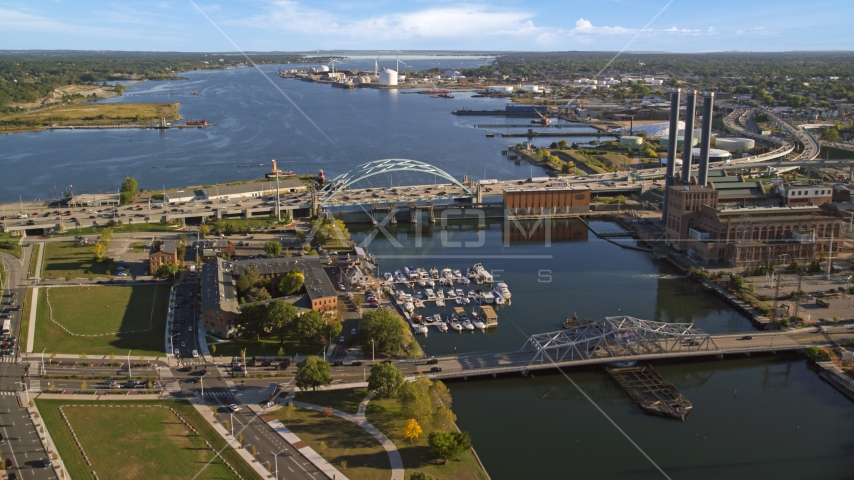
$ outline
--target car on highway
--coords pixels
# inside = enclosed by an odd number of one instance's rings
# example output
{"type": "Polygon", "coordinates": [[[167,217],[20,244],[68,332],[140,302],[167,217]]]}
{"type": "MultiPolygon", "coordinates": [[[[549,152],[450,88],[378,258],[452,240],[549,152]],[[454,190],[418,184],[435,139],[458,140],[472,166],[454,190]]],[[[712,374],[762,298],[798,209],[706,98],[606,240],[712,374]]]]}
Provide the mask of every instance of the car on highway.
{"type": "Polygon", "coordinates": [[[236,404],[233,404],[229,405],[229,410],[232,412],[236,412],[240,411],[240,406],[236,404]]]}
{"type": "Polygon", "coordinates": [[[435,358],[429,358],[426,363],[429,365],[431,365],[438,364],[439,360],[435,358]]]}
{"type": "Polygon", "coordinates": [[[345,342],[345,338],[343,335],[339,337],[339,343],[343,343],[345,342]]]}
{"type": "Polygon", "coordinates": [[[357,330],[358,329],[354,328],[352,329],[351,330],[351,335],[356,335],[357,331],[357,330]]]}
{"type": "Polygon", "coordinates": [[[749,335],[745,335],[741,337],[740,336],[740,340],[752,340],[753,338],[753,337],[749,335]]]}
{"type": "Polygon", "coordinates": [[[192,326],[188,326],[187,330],[189,331],[187,332],[191,332],[193,331],[193,327],[192,326]]]}
{"type": "Polygon", "coordinates": [[[442,372],[443,370],[443,368],[438,366],[433,366],[435,367],[431,367],[430,371],[431,373],[435,373],[442,372]]]}

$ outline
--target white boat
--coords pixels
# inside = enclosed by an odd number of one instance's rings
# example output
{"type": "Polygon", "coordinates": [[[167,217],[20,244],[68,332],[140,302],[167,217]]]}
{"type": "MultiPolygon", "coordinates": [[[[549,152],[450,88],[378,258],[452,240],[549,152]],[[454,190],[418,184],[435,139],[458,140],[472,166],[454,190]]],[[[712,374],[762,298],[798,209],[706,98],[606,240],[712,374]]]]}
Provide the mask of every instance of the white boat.
{"type": "Polygon", "coordinates": [[[431,289],[426,289],[428,290],[425,290],[427,300],[429,301],[433,301],[436,300],[436,296],[435,292],[431,289]]]}
{"type": "Polygon", "coordinates": [[[450,323],[450,328],[458,332],[460,332],[464,329],[463,328],[456,320],[452,320],[450,323]]]}
{"type": "Polygon", "coordinates": [[[504,282],[496,284],[495,289],[495,290],[502,295],[505,299],[509,300],[511,296],[511,294],[509,290],[509,288],[504,282]]]}
{"type": "Polygon", "coordinates": [[[467,305],[468,305],[472,302],[471,301],[468,297],[458,297],[462,302],[462,304],[467,305]]]}
{"type": "Polygon", "coordinates": [[[431,288],[435,287],[435,284],[434,280],[431,279],[426,282],[426,285],[431,288]]]}
{"type": "Polygon", "coordinates": [[[419,291],[417,293],[416,291],[416,296],[418,299],[422,299],[423,297],[422,298],[422,293],[423,292],[419,291]]]}
{"type": "Polygon", "coordinates": [[[448,330],[448,325],[442,322],[438,323],[436,325],[438,329],[441,333],[446,333],[448,330]]]}
{"type": "Polygon", "coordinates": [[[474,326],[473,326],[471,321],[467,319],[462,322],[463,329],[464,328],[467,330],[472,331],[474,330],[474,326]]]}
{"type": "Polygon", "coordinates": [[[428,332],[428,327],[424,325],[417,325],[416,327],[419,333],[424,334],[426,335],[428,332]]]}
{"type": "Polygon", "coordinates": [[[403,307],[405,311],[410,313],[414,311],[415,309],[415,307],[413,303],[411,302],[405,302],[403,307]]]}
{"type": "Polygon", "coordinates": [[[488,283],[493,283],[493,278],[491,274],[485,270],[481,263],[475,263],[472,268],[472,269],[476,271],[479,276],[483,278],[483,282],[488,283]]]}
{"type": "Polygon", "coordinates": [[[436,294],[439,299],[444,299],[445,297],[443,290],[439,289],[436,294]]]}
{"type": "Polygon", "coordinates": [[[474,297],[476,292],[473,290],[469,290],[467,294],[467,295],[469,298],[473,298],[474,297]]]}
{"type": "Polygon", "coordinates": [[[456,294],[454,290],[452,289],[448,289],[446,296],[446,298],[451,299],[455,298],[456,296],[456,294]]]}
{"type": "Polygon", "coordinates": [[[384,274],[384,278],[387,282],[391,282],[393,281],[393,277],[391,273],[389,272],[385,272],[384,274]]]}
{"type": "Polygon", "coordinates": [[[465,292],[461,289],[456,289],[455,292],[458,297],[462,297],[465,296],[465,292]]]}
{"type": "Polygon", "coordinates": [[[441,273],[442,277],[446,279],[453,278],[453,274],[452,270],[448,268],[444,268],[441,273]]]}
{"type": "Polygon", "coordinates": [[[407,279],[406,275],[404,275],[400,270],[396,270],[394,276],[397,281],[406,281],[407,279]]]}
{"type": "Polygon", "coordinates": [[[425,304],[420,299],[416,299],[414,302],[416,308],[422,309],[425,308],[425,304]]]}
{"type": "Polygon", "coordinates": [[[471,282],[468,278],[464,277],[460,277],[460,279],[459,283],[466,285],[470,284],[471,282]]]}
{"type": "Polygon", "coordinates": [[[430,268],[429,273],[433,280],[439,279],[439,270],[434,267],[432,268],[430,268]]]}
{"type": "Polygon", "coordinates": [[[437,298],[436,302],[436,306],[439,307],[443,307],[445,306],[445,302],[443,298],[437,298]]]}
{"type": "Polygon", "coordinates": [[[424,288],[425,288],[427,284],[426,281],[422,280],[420,280],[416,283],[418,283],[419,287],[424,288]]]}
{"type": "Polygon", "coordinates": [[[478,319],[476,319],[471,322],[474,327],[480,330],[482,330],[486,328],[486,326],[483,322],[478,319]]]}
{"type": "Polygon", "coordinates": [[[481,296],[483,303],[490,304],[494,303],[494,301],[495,297],[491,291],[486,291],[481,294],[481,296]]]}
{"type": "Polygon", "coordinates": [[[503,305],[507,302],[506,301],[503,296],[498,296],[494,298],[494,303],[498,305],[503,305]]]}
{"type": "Polygon", "coordinates": [[[461,270],[453,270],[454,279],[455,278],[462,278],[462,273],[459,271],[461,270]]]}
{"type": "Polygon", "coordinates": [[[457,297],[455,300],[456,304],[458,305],[462,305],[463,303],[463,299],[461,297],[457,297]]]}

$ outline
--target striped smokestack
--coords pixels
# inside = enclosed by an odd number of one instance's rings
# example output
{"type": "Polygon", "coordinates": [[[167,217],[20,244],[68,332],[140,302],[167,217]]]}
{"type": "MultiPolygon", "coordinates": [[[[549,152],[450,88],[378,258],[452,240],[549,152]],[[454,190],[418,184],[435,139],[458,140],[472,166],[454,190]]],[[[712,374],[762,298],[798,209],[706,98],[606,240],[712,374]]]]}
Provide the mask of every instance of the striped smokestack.
{"type": "Polygon", "coordinates": [[[686,109],[684,137],[682,156],[682,174],[681,182],[685,185],[689,185],[692,159],[692,151],[694,128],[696,101],[696,91],[688,91],[686,102],[686,109]]]}
{"type": "Polygon", "coordinates": [[[705,95],[703,99],[703,120],[699,163],[698,180],[698,185],[706,186],[708,182],[708,174],[711,134],[712,114],[714,98],[714,93],[712,92],[705,95]]]}

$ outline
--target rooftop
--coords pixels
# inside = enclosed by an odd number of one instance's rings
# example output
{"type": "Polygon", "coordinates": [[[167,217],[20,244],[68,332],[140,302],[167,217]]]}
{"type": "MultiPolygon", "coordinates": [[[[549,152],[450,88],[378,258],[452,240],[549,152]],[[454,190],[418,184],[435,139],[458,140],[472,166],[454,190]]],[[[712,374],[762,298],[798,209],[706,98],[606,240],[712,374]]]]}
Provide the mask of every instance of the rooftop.
{"type": "Polygon", "coordinates": [[[236,295],[236,289],[234,285],[232,274],[233,269],[231,264],[219,258],[215,258],[204,264],[201,275],[201,307],[202,311],[219,309],[236,313],[238,313],[238,303],[236,295]]]}
{"type": "Polygon", "coordinates": [[[234,275],[239,276],[244,272],[246,267],[255,266],[261,275],[276,276],[284,274],[294,269],[299,269],[304,275],[304,284],[308,294],[311,299],[326,297],[334,297],[338,294],[320,262],[319,256],[305,256],[303,257],[250,259],[233,262],[234,268],[234,275]]]}
{"type": "MultiPolygon", "coordinates": [[[[234,195],[242,195],[251,193],[268,192],[275,191],[277,187],[275,181],[260,182],[234,185],[227,185],[205,188],[201,190],[206,198],[213,198],[234,195]]],[[[286,190],[297,188],[306,188],[304,183],[295,178],[280,179],[278,183],[280,188],[286,190]]]]}

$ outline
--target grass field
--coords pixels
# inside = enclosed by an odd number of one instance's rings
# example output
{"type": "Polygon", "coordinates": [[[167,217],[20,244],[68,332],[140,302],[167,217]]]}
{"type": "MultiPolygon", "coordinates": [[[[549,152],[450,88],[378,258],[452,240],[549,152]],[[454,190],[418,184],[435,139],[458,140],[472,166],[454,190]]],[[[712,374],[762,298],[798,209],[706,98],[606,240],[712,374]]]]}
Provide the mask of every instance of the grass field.
{"type": "Polygon", "coordinates": [[[366,414],[367,420],[382,431],[399,448],[406,472],[410,474],[414,471],[420,471],[441,479],[456,480],[483,480],[487,478],[471,451],[464,452],[458,460],[453,460],[444,465],[438,462],[435,457],[430,451],[427,438],[429,434],[433,430],[432,425],[426,422],[421,424],[424,433],[418,438],[409,443],[403,436],[403,430],[408,418],[404,415],[400,402],[396,399],[374,399],[368,404],[366,414]]]}
{"type": "MultiPolygon", "coordinates": [[[[66,466],[71,478],[92,478],[92,470],[101,478],[142,479],[221,479],[238,477],[219,459],[214,460],[215,452],[225,446],[225,442],[189,403],[174,401],[147,401],[91,402],[59,400],[36,400],[38,408],[66,466]],[[60,415],[61,406],[92,466],[86,464],[67,425],[60,415]],[[172,411],[165,407],[171,407],[197,430],[195,435],[172,411]],[[204,444],[206,439],[212,447],[204,444]]],[[[245,479],[260,479],[253,469],[231,448],[224,449],[221,457],[245,479]]]]}
{"type": "Polygon", "coordinates": [[[130,247],[130,251],[134,253],[145,253],[147,249],[145,248],[146,243],[144,242],[133,242],[130,247]]]}
{"type": "Polygon", "coordinates": [[[56,125],[102,125],[148,123],[156,123],[164,116],[168,122],[182,118],[178,115],[179,103],[103,103],[87,104],[77,103],[55,108],[44,109],[6,117],[0,117],[0,131],[20,131],[24,129],[40,129],[45,126],[56,125]]]}
{"type": "Polygon", "coordinates": [[[39,277],[40,273],[36,271],[37,265],[37,261],[40,249],[42,248],[42,244],[32,244],[30,255],[30,258],[28,270],[28,275],[32,277],[39,277]]]}
{"type": "Polygon", "coordinates": [[[50,353],[60,353],[96,355],[126,355],[130,349],[134,355],[159,356],[164,354],[164,334],[168,304],[169,289],[167,285],[139,285],[135,286],[107,286],[43,288],[39,290],[37,318],[34,343],[34,350],[46,349],[50,353]],[[71,335],[49,319],[48,294],[54,320],[76,335],[71,335]],[[153,308],[153,318],[150,331],[149,323],[153,308]]]}
{"type": "Polygon", "coordinates": [[[24,294],[24,298],[20,300],[22,305],[21,316],[21,322],[20,331],[18,337],[18,344],[20,345],[21,351],[24,351],[27,343],[29,319],[31,306],[32,289],[31,287],[27,287],[24,294]]]}
{"type": "Polygon", "coordinates": [[[263,335],[259,341],[255,340],[239,339],[230,340],[226,343],[217,343],[215,354],[212,348],[211,353],[218,357],[229,357],[241,355],[241,350],[246,349],[246,357],[252,356],[279,357],[279,349],[283,348],[283,356],[292,356],[296,354],[303,355],[315,355],[322,354],[322,347],[314,346],[305,346],[295,339],[289,337],[285,337],[283,347],[279,342],[278,336],[265,337],[263,335]]]}
{"type": "Polygon", "coordinates": [[[109,262],[97,262],[90,246],[79,246],[72,242],[49,242],[44,244],[46,249],[44,255],[42,269],[42,277],[51,278],[60,278],[68,276],[75,278],[92,276],[105,277],[110,266],[109,262]]]}
{"type": "Polygon", "coordinates": [[[11,254],[21,259],[22,253],[22,249],[20,243],[19,244],[20,237],[14,237],[7,233],[0,233],[0,251],[11,254]]]}
{"type": "Polygon", "coordinates": [[[368,392],[367,388],[358,388],[354,389],[332,390],[326,390],[314,392],[298,392],[295,397],[296,401],[323,406],[328,406],[349,413],[358,413],[358,407],[361,401],[367,396],[368,392]]]}
{"type": "Polygon", "coordinates": [[[278,410],[273,414],[304,442],[311,447],[348,477],[353,480],[388,480],[390,473],[390,465],[387,454],[380,444],[362,428],[346,420],[334,416],[326,417],[323,413],[297,408],[292,419],[284,419],[284,409],[278,410]],[[321,445],[321,441],[326,445],[325,451],[321,445]],[[342,462],[346,462],[345,469],[342,462]]]}

